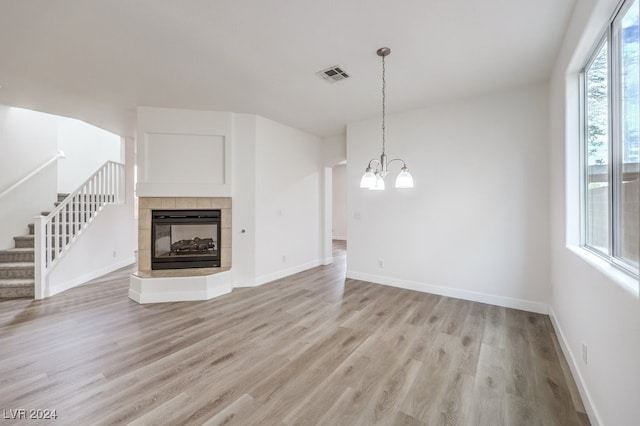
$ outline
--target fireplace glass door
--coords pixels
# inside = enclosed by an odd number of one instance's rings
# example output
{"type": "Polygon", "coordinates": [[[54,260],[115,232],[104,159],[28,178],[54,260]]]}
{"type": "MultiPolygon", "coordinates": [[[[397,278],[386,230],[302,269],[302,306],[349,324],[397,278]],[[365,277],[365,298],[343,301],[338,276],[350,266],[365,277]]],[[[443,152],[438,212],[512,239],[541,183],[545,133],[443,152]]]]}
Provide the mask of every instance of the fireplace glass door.
{"type": "Polygon", "coordinates": [[[152,269],[176,269],[220,266],[220,210],[215,210],[181,210],[177,211],[152,211],[152,269]]]}

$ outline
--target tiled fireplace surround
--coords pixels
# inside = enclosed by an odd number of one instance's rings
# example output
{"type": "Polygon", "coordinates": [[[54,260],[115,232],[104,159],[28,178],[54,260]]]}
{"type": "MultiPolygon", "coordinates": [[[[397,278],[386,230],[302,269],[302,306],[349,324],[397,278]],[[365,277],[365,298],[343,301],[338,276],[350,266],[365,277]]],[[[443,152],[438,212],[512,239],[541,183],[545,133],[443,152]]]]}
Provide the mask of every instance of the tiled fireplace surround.
{"type": "Polygon", "coordinates": [[[191,274],[197,276],[207,273],[213,273],[217,269],[225,270],[231,267],[232,238],[231,227],[232,202],[230,197],[148,197],[139,199],[138,242],[138,269],[141,274],[161,277],[175,275],[183,277],[191,274]],[[221,209],[221,268],[202,268],[207,271],[200,271],[196,269],[182,270],[151,271],[151,211],[158,209],[166,210],[179,209],[221,209]]]}
{"type": "Polygon", "coordinates": [[[129,298],[139,303],[151,303],[206,300],[228,293],[232,290],[231,278],[232,252],[232,201],[230,197],[140,197],[139,201],[138,240],[138,271],[130,276],[129,298]],[[208,268],[151,270],[151,212],[156,209],[168,210],[177,209],[221,209],[221,266],[208,268]]]}

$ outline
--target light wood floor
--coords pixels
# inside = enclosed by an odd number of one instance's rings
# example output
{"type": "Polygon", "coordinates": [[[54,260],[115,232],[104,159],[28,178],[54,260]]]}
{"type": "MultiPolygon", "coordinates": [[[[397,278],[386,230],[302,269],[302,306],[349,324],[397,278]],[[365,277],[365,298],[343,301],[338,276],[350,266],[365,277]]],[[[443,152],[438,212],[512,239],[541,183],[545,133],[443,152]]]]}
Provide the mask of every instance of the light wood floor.
{"type": "Polygon", "coordinates": [[[11,300],[0,302],[0,410],[31,409],[56,409],[56,424],[209,424],[269,425],[273,424],[328,425],[388,424],[435,425],[588,425],[588,420],[557,345],[548,316],[345,279],[344,245],[335,245],[336,264],[320,267],[257,288],[239,289],[212,301],[140,305],[128,299],[128,270],[124,270],[43,301],[11,300]]]}

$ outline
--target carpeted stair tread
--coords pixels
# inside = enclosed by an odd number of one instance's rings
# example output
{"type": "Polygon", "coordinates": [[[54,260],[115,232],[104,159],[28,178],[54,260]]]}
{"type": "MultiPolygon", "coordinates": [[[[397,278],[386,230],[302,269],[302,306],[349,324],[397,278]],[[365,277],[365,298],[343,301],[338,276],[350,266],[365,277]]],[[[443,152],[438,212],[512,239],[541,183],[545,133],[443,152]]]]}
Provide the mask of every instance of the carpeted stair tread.
{"type": "Polygon", "coordinates": [[[33,298],[35,293],[35,281],[31,279],[18,278],[20,279],[0,279],[0,299],[23,298],[33,298]]]}
{"type": "Polygon", "coordinates": [[[4,262],[0,264],[0,279],[13,279],[30,280],[34,278],[35,272],[35,267],[34,262],[4,262]]]}
{"type": "Polygon", "coordinates": [[[34,248],[12,248],[14,249],[0,250],[0,266],[5,263],[26,262],[34,262],[35,252],[34,248]]]}

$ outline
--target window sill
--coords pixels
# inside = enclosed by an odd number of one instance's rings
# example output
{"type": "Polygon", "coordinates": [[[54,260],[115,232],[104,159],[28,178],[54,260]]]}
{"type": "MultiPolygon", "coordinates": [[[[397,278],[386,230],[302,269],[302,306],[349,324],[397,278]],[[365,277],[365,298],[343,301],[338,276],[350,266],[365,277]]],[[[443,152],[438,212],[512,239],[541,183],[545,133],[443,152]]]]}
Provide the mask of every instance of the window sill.
{"type": "Polygon", "coordinates": [[[581,247],[573,246],[567,246],[567,248],[587,263],[592,266],[618,285],[628,293],[638,299],[640,296],[639,280],[598,256],[581,247]]]}

